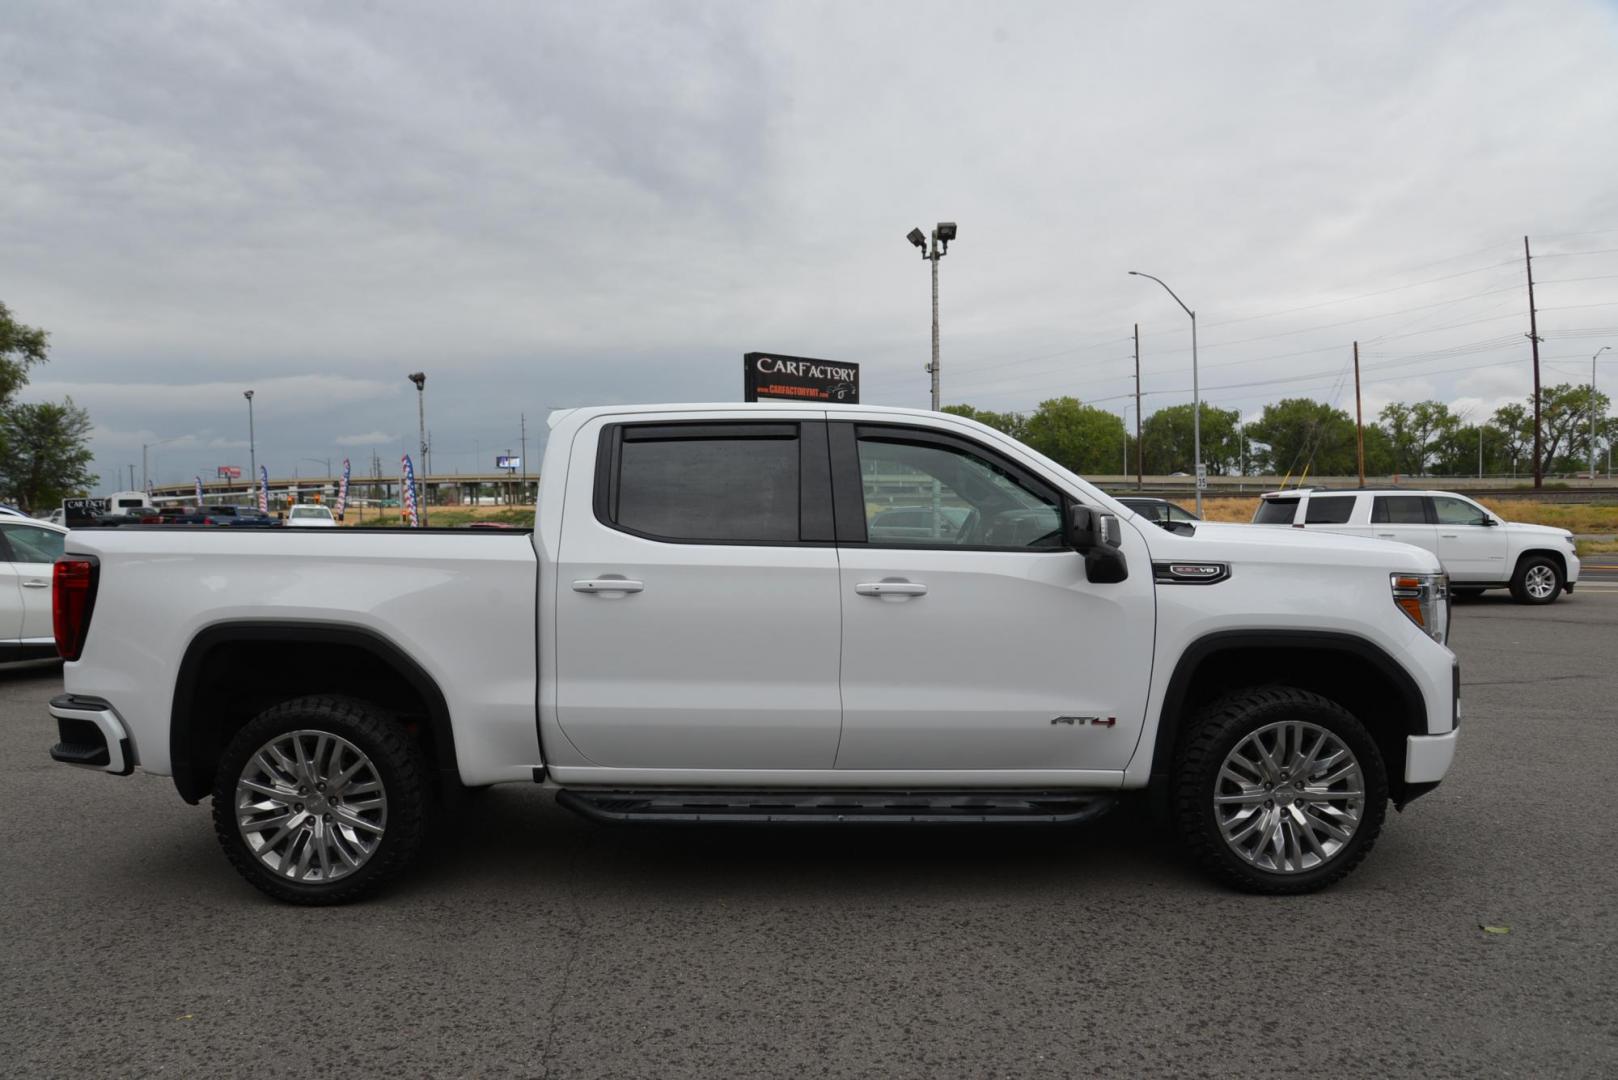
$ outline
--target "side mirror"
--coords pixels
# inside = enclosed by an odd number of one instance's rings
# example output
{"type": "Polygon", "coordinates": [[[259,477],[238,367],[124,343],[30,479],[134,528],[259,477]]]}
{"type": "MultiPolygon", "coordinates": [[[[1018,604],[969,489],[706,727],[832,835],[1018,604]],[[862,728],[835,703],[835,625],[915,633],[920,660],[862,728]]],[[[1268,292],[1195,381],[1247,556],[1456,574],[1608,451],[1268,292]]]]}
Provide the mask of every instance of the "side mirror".
{"type": "Polygon", "coordinates": [[[1479,525],[1491,527],[1497,526],[1498,522],[1493,518],[1489,516],[1483,516],[1475,523],[1479,525]]]}
{"type": "Polygon", "coordinates": [[[1122,539],[1121,524],[1115,515],[1100,512],[1086,506],[1074,506],[1069,509],[1067,525],[1068,542],[1076,551],[1084,555],[1088,580],[1096,584],[1121,582],[1128,577],[1127,563],[1121,548],[1122,539]]]}

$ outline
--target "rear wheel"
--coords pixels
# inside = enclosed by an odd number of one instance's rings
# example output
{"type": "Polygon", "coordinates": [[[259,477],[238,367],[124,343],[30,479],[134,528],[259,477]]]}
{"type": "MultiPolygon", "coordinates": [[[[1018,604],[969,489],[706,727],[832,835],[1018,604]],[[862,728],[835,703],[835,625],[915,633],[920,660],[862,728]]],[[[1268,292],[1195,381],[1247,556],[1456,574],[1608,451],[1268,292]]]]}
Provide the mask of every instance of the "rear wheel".
{"type": "Polygon", "coordinates": [[[307,697],[283,703],[261,714],[239,731],[223,754],[216,775],[213,810],[216,833],[232,865],[257,888],[278,900],[316,906],[349,902],[378,887],[410,863],[420,847],[428,788],[420,749],[395,720],[368,703],[337,697],[307,697]]]}
{"type": "Polygon", "coordinates": [[[1175,814],[1182,837],[1198,861],[1218,878],[1243,891],[1271,894],[1314,892],[1344,877],[1371,849],[1382,825],[1387,805],[1387,774],[1376,743],[1355,716],[1322,696],[1290,687],[1266,687],[1243,691],[1215,703],[1202,714],[1182,750],[1176,767],[1175,814]]]}
{"type": "Polygon", "coordinates": [[[1511,583],[1511,591],[1514,599],[1519,603],[1539,605],[1553,603],[1563,590],[1564,578],[1561,567],[1555,559],[1542,555],[1524,557],[1520,562],[1511,583]]]}

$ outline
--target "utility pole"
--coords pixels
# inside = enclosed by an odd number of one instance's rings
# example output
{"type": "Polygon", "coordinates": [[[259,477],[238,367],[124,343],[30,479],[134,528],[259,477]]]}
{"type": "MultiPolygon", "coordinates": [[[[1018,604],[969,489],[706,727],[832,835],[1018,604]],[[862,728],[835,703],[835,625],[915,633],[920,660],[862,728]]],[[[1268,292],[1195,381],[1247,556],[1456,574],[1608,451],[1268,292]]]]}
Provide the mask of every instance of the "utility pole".
{"type": "Polygon", "coordinates": [[[1593,483],[1596,478],[1596,443],[1597,433],[1596,410],[1596,359],[1602,352],[1610,350],[1611,346],[1603,346],[1591,357],[1592,369],[1592,376],[1590,386],[1590,435],[1589,464],[1590,478],[1593,483]]]}
{"type": "Polygon", "coordinates": [[[1358,342],[1354,341],[1353,347],[1356,399],[1357,456],[1359,487],[1365,488],[1365,462],[1363,428],[1363,419],[1358,342]]]}
{"type": "Polygon", "coordinates": [[[1136,435],[1137,453],[1137,491],[1143,491],[1143,444],[1141,440],[1142,420],[1141,403],[1140,355],[1138,322],[1134,326],[1135,395],[1135,402],[1137,425],[1136,435]]]}
{"type": "Polygon", "coordinates": [[[957,225],[953,222],[939,222],[931,234],[932,245],[929,252],[926,242],[927,238],[919,228],[913,229],[906,238],[920,250],[923,258],[931,262],[932,294],[932,361],[926,368],[930,375],[931,387],[931,409],[936,412],[941,408],[940,390],[938,262],[947,252],[949,242],[957,238],[957,225]]]}
{"type": "Polygon", "coordinates": [[[1528,335],[1532,345],[1533,373],[1534,460],[1533,465],[1533,488],[1540,489],[1543,485],[1542,437],[1541,424],[1541,386],[1539,344],[1541,339],[1537,333],[1537,312],[1535,306],[1529,238],[1525,234],[1524,243],[1530,313],[1530,331],[1528,335]]]}
{"type": "Polygon", "coordinates": [[[526,502],[526,422],[525,413],[520,413],[520,419],[521,485],[521,497],[526,502]]]}

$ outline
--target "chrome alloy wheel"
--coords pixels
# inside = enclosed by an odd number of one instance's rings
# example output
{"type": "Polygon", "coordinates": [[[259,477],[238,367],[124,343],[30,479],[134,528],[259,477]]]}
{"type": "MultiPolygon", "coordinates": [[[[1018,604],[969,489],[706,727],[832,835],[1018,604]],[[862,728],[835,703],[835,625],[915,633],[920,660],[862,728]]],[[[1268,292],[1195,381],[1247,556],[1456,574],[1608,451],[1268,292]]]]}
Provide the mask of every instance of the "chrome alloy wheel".
{"type": "Polygon", "coordinates": [[[1552,595],[1557,587],[1557,577],[1553,568],[1543,563],[1539,563],[1528,568],[1523,578],[1523,587],[1530,596],[1537,600],[1543,600],[1552,595]]]}
{"type": "Polygon", "coordinates": [[[341,879],[361,868],[376,851],[384,835],[387,818],[387,799],[382,780],[371,760],[349,741],[325,731],[299,730],[276,735],[250,756],[236,784],[235,812],[238,829],[248,848],[270,872],[296,883],[323,883],[341,879]]]}
{"type": "Polygon", "coordinates": [[[1365,782],[1360,764],[1348,746],[1328,729],[1307,722],[1278,722],[1261,727],[1238,742],[1221,765],[1213,796],[1216,820],[1226,844],[1239,858],[1261,870],[1285,874],[1313,870],[1334,858],[1352,840],[1365,808],[1365,782]]]}

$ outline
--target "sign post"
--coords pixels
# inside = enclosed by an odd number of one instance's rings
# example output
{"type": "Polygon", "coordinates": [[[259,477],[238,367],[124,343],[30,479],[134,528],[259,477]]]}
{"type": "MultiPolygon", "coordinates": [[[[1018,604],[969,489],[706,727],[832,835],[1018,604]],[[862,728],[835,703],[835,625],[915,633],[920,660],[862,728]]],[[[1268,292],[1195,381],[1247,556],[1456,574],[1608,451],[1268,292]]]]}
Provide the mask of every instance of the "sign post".
{"type": "Polygon", "coordinates": [[[751,402],[766,400],[786,400],[855,404],[859,403],[859,364],[847,363],[772,353],[750,352],[744,355],[744,401],[751,402]]]}

